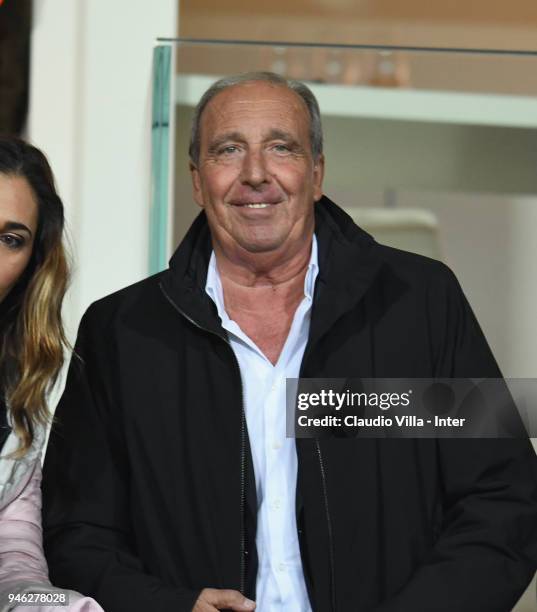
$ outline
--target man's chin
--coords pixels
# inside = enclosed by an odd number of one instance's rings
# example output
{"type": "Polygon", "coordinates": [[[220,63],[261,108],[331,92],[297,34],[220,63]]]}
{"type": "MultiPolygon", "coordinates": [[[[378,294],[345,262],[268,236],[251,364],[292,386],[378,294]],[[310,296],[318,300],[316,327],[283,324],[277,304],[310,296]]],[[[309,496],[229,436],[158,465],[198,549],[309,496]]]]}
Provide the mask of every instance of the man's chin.
{"type": "Polygon", "coordinates": [[[277,251],[283,244],[285,240],[265,239],[261,239],[255,240],[244,241],[241,245],[242,248],[249,253],[254,254],[272,253],[277,251]]]}
{"type": "Polygon", "coordinates": [[[296,232],[282,231],[278,232],[275,231],[271,232],[255,232],[245,233],[236,237],[237,244],[245,251],[251,254],[265,255],[276,254],[280,252],[288,254],[295,251],[298,245],[301,245],[305,237],[304,235],[296,236],[296,232]]]}

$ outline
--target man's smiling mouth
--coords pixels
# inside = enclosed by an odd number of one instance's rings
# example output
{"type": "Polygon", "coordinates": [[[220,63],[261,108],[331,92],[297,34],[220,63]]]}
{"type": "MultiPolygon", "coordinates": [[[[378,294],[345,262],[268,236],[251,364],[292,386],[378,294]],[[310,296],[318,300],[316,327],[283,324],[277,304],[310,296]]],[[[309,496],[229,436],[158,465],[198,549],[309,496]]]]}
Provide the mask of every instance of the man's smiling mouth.
{"type": "Polygon", "coordinates": [[[236,207],[256,209],[262,209],[279,204],[279,202],[232,202],[231,205],[236,207]]]}

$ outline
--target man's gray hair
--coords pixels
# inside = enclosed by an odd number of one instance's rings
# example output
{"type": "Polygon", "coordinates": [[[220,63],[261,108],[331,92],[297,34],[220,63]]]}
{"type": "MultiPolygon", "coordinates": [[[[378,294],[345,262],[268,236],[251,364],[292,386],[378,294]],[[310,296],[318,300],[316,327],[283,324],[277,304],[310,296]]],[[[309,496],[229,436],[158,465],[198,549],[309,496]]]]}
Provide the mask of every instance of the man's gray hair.
{"type": "Polygon", "coordinates": [[[323,152],[323,136],[319,105],[312,91],[302,82],[285,78],[273,72],[248,72],[223,78],[212,84],[202,96],[194,111],[189,148],[189,155],[192,162],[196,167],[199,163],[201,131],[201,116],[208,103],[219,93],[233,86],[245,83],[261,81],[288,88],[300,96],[305,103],[309,113],[310,124],[309,131],[311,147],[313,157],[316,161],[323,152]]]}

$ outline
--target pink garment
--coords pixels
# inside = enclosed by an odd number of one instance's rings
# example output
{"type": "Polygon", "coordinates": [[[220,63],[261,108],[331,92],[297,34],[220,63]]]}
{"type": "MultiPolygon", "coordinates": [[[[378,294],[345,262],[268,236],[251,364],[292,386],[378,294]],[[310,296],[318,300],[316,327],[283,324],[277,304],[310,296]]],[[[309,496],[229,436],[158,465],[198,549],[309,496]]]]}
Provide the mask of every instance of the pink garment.
{"type": "Polygon", "coordinates": [[[60,589],[53,588],[48,577],[48,570],[42,545],[41,508],[41,474],[40,451],[33,462],[22,474],[14,472],[6,482],[0,482],[0,486],[9,488],[9,494],[0,504],[0,612],[14,611],[19,612],[103,612],[101,606],[91,598],[85,597],[73,591],[62,590],[69,598],[69,605],[65,606],[9,604],[9,594],[39,592],[59,593],[60,589]],[[13,475],[22,476],[19,482],[13,482],[13,475]]]}

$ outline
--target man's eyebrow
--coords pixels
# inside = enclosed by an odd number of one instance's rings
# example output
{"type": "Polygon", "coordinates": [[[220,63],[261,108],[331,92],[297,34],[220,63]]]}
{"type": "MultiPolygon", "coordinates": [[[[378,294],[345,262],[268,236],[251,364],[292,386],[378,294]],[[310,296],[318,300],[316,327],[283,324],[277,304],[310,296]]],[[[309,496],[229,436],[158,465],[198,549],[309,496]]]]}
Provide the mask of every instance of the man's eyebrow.
{"type": "Polygon", "coordinates": [[[25,225],[19,222],[11,221],[6,221],[3,226],[0,230],[5,232],[6,231],[20,230],[25,231],[31,236],[33,235],[31,230],[25,225]]]}
{"type": "Polygon", "coordinates": [[[235,132],[228,132],[217,136],[209,143],[208,148],[208,153],[214,153],[224,144],[231,141],[240,142],[244,141],[243,135],[238,132],[234,131],[235,132]]]}
{"type": "Polygon", "coordinates": [[[298,145],[298,143],[293,135],[288,132],[278,129],[271,129],[267,135],[264,139],[265,141],[276,140],[282,140],[294,144],[298,145]]]}

